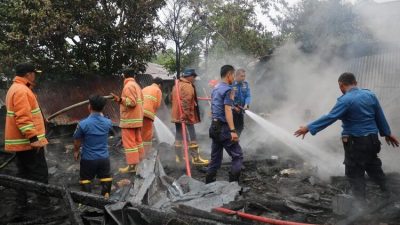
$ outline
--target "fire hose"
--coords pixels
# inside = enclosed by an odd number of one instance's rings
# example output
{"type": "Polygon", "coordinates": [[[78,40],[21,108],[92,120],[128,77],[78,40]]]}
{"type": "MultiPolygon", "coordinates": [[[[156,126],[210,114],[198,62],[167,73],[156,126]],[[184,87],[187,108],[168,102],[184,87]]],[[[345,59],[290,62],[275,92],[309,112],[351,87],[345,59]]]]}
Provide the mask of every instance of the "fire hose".
{"type": "Polygon", "coordinates": [[[314,224],[310,224],[294,222],[281,220],[258,216],[242,212],[238,211],[236,211],[220,207],[218,208],[214,208],[214,212],[215,211],[223,213],[230,215],[236,215],[242,218],[264,223],[276,225],[316,225],[314,224]]]}
{"type": "MultiPolygon", "coordinates": [[[[78,107],[89,103],[89,100],[85,100],[85,101],[80,102],[67,107],[62,109],[63,110],[60,110],[53,114],[48,117],[47,120],[49,121],[54,118],[61,114],[78,107]]],[[[104,98],[109,99],[113,99],[113,96],[109,95],[107,96],[103,96],[104,98]]]]}
{"type": "MultiPolygon", "coordinates": [[[[184,149],[185,161],[187,176],[191,177],[191,171],[189,162],[188,151],[188,146],[186,134],[186,124],[182,121],[181,120],[182,132],[182,136],[184,149]]],[[[180,96],[179,83],[177,78],[175,81],[176,92],[177,96],[177,100],[179,111],[180,116],[182,117],[183,113],[180,96]]]]}

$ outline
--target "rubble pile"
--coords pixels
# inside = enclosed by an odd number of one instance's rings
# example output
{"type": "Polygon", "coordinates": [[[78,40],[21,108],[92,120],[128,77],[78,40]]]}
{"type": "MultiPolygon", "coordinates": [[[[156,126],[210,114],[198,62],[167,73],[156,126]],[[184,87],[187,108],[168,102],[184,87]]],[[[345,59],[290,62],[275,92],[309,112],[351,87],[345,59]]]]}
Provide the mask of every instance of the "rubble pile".
{"type": "MultiPolygon", "coordinates": [[[[192,168],[192,178],[185,176],[183,168],[175,165],[172,161],[174,152],[165,144],[158,147],[159,154],[156,153],[143,162],[136,177],[114,173],[113,192],[109,200],[104,200],[105,210],[76,203],[69,207],[62,199],[54,198],[54,208],[47,212],[49,206],[31,205],[20,220],[24,224],[73,224],[70,209],[76,207],[76,213],[85,224],[128,224],[127,221],[132,224],[257,224],[253,221],[215,212],[213,208],[220,207],[269,218],[302,223],[317,224],[400,224],[400,202],[397,198],[400,188],[400,174],[388,174],[389,187],[393,192],[392,198],[386,199],[381,196],[378,187],[369,181],[367,187],[369,203],[367,209],[362,214],[352,211],[352,199],[347,195],[349,187],[344,177],[332,177],[328,180],[322,180],[316,176],[318,169],[304,163],[296,157],[286,157],[276,156],[265,159],[245,159],[243,171],[240,184],[226,182],[230,168],[230,163],[224,163],[218,174],[216,184],[204,184],[205,174],[203,170],[192,168]]],[[[79,164],[73,160],[70,141],[65,139],[55,139],[48,147],[47,157],[51,184],[70,190],[72,198],[75,202],[79,193],[79,164]]],[[[8,224],[13,218],[15,203],[15,189],[0,185],[0,224],[8,224]]],[[[112,171],[117,171],[119,163],[123,163],[124,157],[118,145],[119,139],[110,139],[110,153],[112,161],[112,171]]],[[[12,154],[0,154],[0,164],[10,161],[5,167],[0,170],[0,174],[15,175],[16,170],[15,161],[11,160],[12,154]]],[[[93,194],[99,193],[99,189],[94,189],[93,194]]],[[[31,198],[30,203],[34,202],[31,198]]]]}

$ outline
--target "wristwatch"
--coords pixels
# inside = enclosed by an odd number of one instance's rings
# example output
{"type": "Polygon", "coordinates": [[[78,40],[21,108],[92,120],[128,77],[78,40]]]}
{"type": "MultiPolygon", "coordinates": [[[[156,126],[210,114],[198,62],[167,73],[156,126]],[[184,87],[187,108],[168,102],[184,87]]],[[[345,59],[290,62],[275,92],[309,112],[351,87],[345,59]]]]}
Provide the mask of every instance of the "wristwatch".
{"type": "Polygon", "coordinates": [[[235,129],[231,129],[230,132],[232,133],[236,133],[236,130],[235,129]]]}

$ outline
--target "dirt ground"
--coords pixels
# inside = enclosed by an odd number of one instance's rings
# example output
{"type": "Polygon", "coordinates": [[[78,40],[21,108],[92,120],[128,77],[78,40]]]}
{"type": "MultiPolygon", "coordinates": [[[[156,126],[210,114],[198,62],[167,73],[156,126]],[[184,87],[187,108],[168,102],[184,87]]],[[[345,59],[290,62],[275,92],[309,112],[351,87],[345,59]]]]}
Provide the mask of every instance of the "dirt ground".
{"type": "MultiPolygon", "coordinates": [[[[347,193],[348,185],[344,177],[333,177],[328,181],[321,181],[314,175],[317,169],[307,166],[297,157],[280,157],[278,154],[276,158],[270,159],[253,158],[249,156],[245,156],[244,168],[240,184],[244,189],[236,201],[230,203],[224,207],[270,218],[317,224],[337,224],[346,217],[335,215],[332,211],[332,199],[335,195],[347,193]]],[[[73,160],[72,153],[71,138],[68,135],[52,139],[46,153],[49,170],[51,184],[64,185],[72,190],[79,190],[79,163],[73,160]]],[[[26,221],[20,224],[69,224],[64,205],[55,199],[52,199],[54,206],[41,206],[36,204],[33,194],[28,209],[24,211],[23,216],[19,215],[19,221],[26,221]]],[[[400,201],[392,201],[392,203],[372,211],[353,224],[400,224],[400,201]]],[[[0,224],[18,224],[10,222],[15,216],[15,191],[11,189],[0,187],[0,224]]],[[[133,177],[126,175],[117,174],[118,167],[124,164],[124,157],[118,138],[110,139],[110,150],[112,169],[114,176],[114,183],[122,179],[127,178],[133,181],[133,177]]],[[[173,161],[175,152],[163,145],[160,155],[162,159],[165,170],[169,176],[177,178],[184,174],[184,168],[177,168],[173,161]]],[[[368,181],[367,191],[368,191],[369,206],[373,208],[386,200],[381,196],[377,186],[368,181]]],[[[394,194],[392,199],[398,195],[400,190],[400,174],[388,174],[390,188],[394,194]]],[[[230,167],[229,161],[223,164],[218,174],[217,180],[227,180],[230,167]]],[[[15,159],[4,168],[0,169],[0,173],[4,174],[15,175],[16,169],[15,159]]],[[[205,176],[204,171],[192,168],[192,177],[204,182],[205,176]]],[[[101,211],[91,209],[90,213],[101,215],[101,211]]],[[[4,161],[10,156],[2,154],[0,160],[4,161]]],[[[94,193],[100,192],[98,185],[94,189],[94,193]]]]}

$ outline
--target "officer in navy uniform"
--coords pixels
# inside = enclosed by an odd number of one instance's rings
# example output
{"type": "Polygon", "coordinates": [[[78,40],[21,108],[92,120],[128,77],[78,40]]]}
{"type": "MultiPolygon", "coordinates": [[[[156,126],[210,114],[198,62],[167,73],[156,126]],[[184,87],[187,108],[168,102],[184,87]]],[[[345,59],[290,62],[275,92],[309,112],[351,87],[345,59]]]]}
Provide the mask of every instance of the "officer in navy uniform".
{"type": "Polygon", "coordinates": [[[243,156],[241,147],[239,144],[239,138],[234,125],[232,111],[232,107],[234,94],[231,90],[231,85],[234,80],[234,67],[230,65],[224,65],[220,72],[222,81],[213,89],[211,96],[212,123],[209,130],[209,134],[212,139],[212,143],[211,162],[208,168],[206,178],[206,183],[210,183],[216,181],[217,170],[220,168],[223,157],[223,149],[225,149],[232,159],[231,170],[229,174],[229,182],[239,181],[240,174],[242,166],[243,156]]]}
{"type": "Polygon", "coordinates": [[[378,132],[385,137],[387,143],[394,147],[399,145],[398,139],[390,133],[391,131],[379,102],[374,93],[370,90],[358,88],[355,76],[351,73],[344,73],[338,78],[339,87],[343,94],[338,100],[333,109],[327,114],[306,126],[301,126],[295,133],[296,136],[304,136],[309,132],[314,135],[338,120],[342,120],[343,125],[342,138],[345,154],[344,165],[345,163],[345,174],[348,179],[351,186],[352,193],[359,202],[365,202],[365,180],[364,176],[366,172],[370,178],[378,184],[386,197],[390,194],[387,189],[385,175],[382,169],[382,163],[378,156],[381,148],[381,143],[378,137],[378,132]]]}
{"type": "Polygon", "coordinates": [[[245,80],[246,76],[246,73],[244,69],[241,68],[236,71],[235,78],[235,80],[233,84],[234,98],[233,116],[235,127],[237,131],[237,134],[240,136],[244,128],[244,116],[245,110],[249,109],[249,106],[251,102],[251,98],[250,89],[248,82],[245,80]]]}

